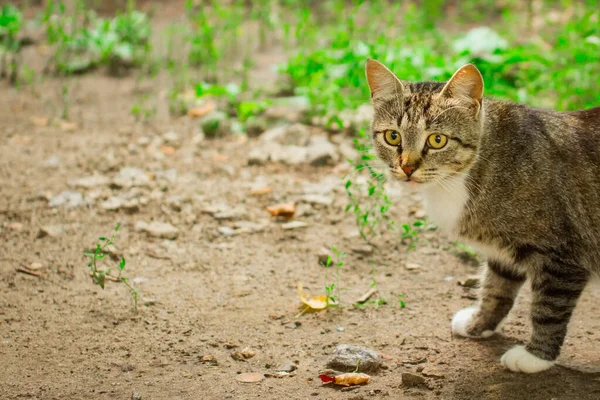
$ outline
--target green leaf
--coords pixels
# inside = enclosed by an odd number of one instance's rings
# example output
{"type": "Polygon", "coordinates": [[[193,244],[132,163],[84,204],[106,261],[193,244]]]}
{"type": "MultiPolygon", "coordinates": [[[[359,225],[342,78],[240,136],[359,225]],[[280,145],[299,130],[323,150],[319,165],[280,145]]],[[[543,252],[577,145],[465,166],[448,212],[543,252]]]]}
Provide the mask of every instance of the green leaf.
{"type": "Polygon", "coordinates": [[[99,240],[101,241],[105,241],[108,240],[104,237],[99,237],[99,240]]]}
{"type": "Polygon", "coordinates": [[[121,225],[119,224],[121,223],[117,223],[116,228],[115,226],[115,231],[119,231],[121,225]]]}
{"type": "Polygon", "coordinates": [[[121,271],[125,268],[126,262],[125,258],[123,256],[122,259],[120,262],[119,267],[121,271]]]}

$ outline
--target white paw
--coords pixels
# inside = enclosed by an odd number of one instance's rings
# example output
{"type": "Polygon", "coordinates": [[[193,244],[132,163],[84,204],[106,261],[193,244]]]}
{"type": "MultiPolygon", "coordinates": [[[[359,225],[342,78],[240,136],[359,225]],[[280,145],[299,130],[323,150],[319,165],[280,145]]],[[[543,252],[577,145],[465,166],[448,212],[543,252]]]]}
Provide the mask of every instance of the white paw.
{"type": "Polygon", "coordinates": [[[481,336],[477,336],[471,335],[467,333],[467,328],[474,315],[478,309],[477,307],[470,307],[461,310],[457,312],[454,316],[452,320],[452,329],[453,333],[460,336],[472,338],[476,338],[480,337],[487,338],[493,335],[494,331],[487,330],[482,332],[481,336]]]}
{"type": "Polygon", "coordinates": [[[514,372],[534,373],[543,371],[550,368],[554,365],[554,361],[550,361],[541,359],[527,351],[524,346],[515,346],[504,354],[501,359],[501,362],[505,367],[514,372]]]}

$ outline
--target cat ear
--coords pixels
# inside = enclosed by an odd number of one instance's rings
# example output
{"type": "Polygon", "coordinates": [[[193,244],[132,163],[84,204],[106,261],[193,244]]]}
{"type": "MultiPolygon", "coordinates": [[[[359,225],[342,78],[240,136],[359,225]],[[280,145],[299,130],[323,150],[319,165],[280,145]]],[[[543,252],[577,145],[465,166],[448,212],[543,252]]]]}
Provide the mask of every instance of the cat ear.
{"type": "Polygon", "coordinates": [[[378,61],[371,59],[367,59],[365,70],[368,83],[371,93],[371,97],[373,100],[386,97],[402,95],[403,91],[403,86],[401,82],[388,68],[378,61]]]}
{"type": "Polygon", "coordinates": [[[481,105],[483,96],[484,84],[483,77],[477,68],[472,64],[467,64],[457,70],[441,91],[441,96],[449,98],[454,98],[463,101],[467,101],[471,103],[475,102],[478,106],[477,112],[481,105]]]}

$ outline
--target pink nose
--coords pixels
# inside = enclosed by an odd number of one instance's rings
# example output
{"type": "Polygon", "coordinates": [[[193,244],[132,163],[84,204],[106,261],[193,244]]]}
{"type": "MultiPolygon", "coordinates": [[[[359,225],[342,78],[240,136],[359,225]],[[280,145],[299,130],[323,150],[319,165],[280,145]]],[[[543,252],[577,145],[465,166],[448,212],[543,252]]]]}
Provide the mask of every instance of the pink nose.
{"type": "Polygon", "coordinates": [[[413,174],[416,169],[416,167],[412,165],[403,165],[401,167],[405,174],[409,177],[413,174]]]}

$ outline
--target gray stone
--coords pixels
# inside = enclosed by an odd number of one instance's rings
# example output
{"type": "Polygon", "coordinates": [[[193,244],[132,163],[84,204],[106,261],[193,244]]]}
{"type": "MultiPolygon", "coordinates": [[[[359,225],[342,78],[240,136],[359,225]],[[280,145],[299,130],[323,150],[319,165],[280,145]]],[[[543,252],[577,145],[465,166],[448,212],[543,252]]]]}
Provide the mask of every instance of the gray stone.
{"type": "Polygon", "coordinates": [[[333,204],[333,198],[327,196],[316,194],[306,194],[308,195],[304,195],[301,199],[302,202],[308,203],[313,205],[317,205],[330,206],[333,204]]]}
{"type": "Polygon", "coordinates": [[[147,233],[152,237],[168,239],[173,240],[177,238],[179,234],[178,229],[169,223],[165,223],[154,221],[148,224],[142,221],[138,221],[135,226],[135,230],[142,231],[147,233]]]}
{"type": "Polygon", "coordinates": [[[316,136],[311,139],[307,151],[308,155],[307,160],[311,165],[316,166],[329,165],[333,164],[337,161],[338,157],[336,146],[329,141],[325,136],[316,136]]]}
{"type": "Polygon", "coordinates": [[[311,137],[311,131],[308,126],[301,124],[294,124],[290,125],[285,125],[274,128],[267,131],[261,136],[261,142],[276,142],[285,146],[297,146],[304,147],[308,145],[311,137]]]}
{"type": "Polygon", "coordinates": [[[106,210],[111,211],[115,211],[121,208],[123,201],[118,197],[113,196],[101,203],[101,207],[106,210]]]}
{"type": "Polygon", "coordinates": [[[45,225],[40,227],[37,237],[39,238],[43,238],[47,236],[55,238],[62,236],[64,233],[64,226],[59,224],[54,224],[56,225],[45,225]]]}
{"type": "Polygon", "coordinates": [[[358,372],[375,373],[381,368],[381,361],[378,352],[372,349],[361,346],[343,344],[339,344],[335,349],[328,361],[326,367],[339,371],[343,371],[348,372],[355,371],[358,364],[358,372]]]}
{"type": "Polygon", "coordinates": [[[121,204],[121,208],[126,212],[130,214],[132,214],[138,212],[140,208],[140,203],[138,199],[132,199],[127,201],[126,201],[121,204]]]}
{"type": "Polygon", "coordinates": [[[286,372],[290,373],[291,372],[295,371],[297,368],[297,367],[293,362],[289,361],[286,362],[277,368],[277,371],[286,372]]]}
{"type": "Polygon", "coordinates": [[[221,235],[226,236],[232,236],[236,233],[234,229],[229,227],[223,226],[222,226],[218,228],[218,231],[221,235]]]}
{"type": "Polygon", "coordinates": [[[63,206],[67,208],[72,208],[82,206],[87,204],[83,197],[82,193],[71,191],[63,191],[57,195],[52,198],[49,203],[49,207],[54,207],[63,206]]]}
{"type": "Polygon", "coordinates": [[[303,120],[305,118],[310,106],[310,100],[304,96],[294,96],[292,97],[282,97],[273,99],[273,104],[264,111],[263,116],[273,120],[282,120],[296,122],[303,120]]]}
{"type": "Polygon", "coordinates": [[[281,146],[278,152],[272,152],[270,156],[271,161],[276,162],[280,162],[287,165],[297,165],[305,163],[307,160],[308,152],[307,148],[298,146],[291,145],[289,146],[281,146]]]}
{"type": "Polygon", "coordinates": [[[100,175],[95,174],[90,176],[80,178],[69,181],[69,185],[79,188],[87,188],[87,189],[106,185],[110,182],[109,178],[105,177],[106,176],[100,175]]]}
{"type": "Polygon", "coordinates": [[[270,161],[272,154],[276,154],[280,152],[282,146],[277,143],[266,143],[262,144],[259,144],[254,147],[250,151],[248,155],[248,165],[263,165],[270,161]]]}
{"type": "Polygon", "coordinates": [[[182,143],[182,139],[181,138],[176,132],[172,131],[167,131],[163,136],[164,143],[175,148],[179,148],[180,147],[182,143]]]}
{"type": "Polygon", "coordinates": [[[419,386],[424,385],[426,384],[426,380],[422,376],[406,372],[405,372],[401,374],[402,384],[403,386],[408,387],[415,387],[419,386]]]}
{"type": "Polygon", "coordinates": [[[133,391],[131,398],[131,400],[142,400],[142,396],[139,392],[133,391]]]}
{"type": "Polygon", "coordinates": [[[141,169],[132,167],[126,167],[121,169],[117,175],[113,178],[112,185],[117,188],[142,187],[149,186],[150,182],[150,179],[146,173],[146,172],[141,169]]]}
{"type": "Polygon", "coordinates": [[[303,228],[307,227],[310,225],[308,223],[301,221],[293,221],[286,223],[282,224],[282,229],[287,230],[291,230],[303,228]]]}

